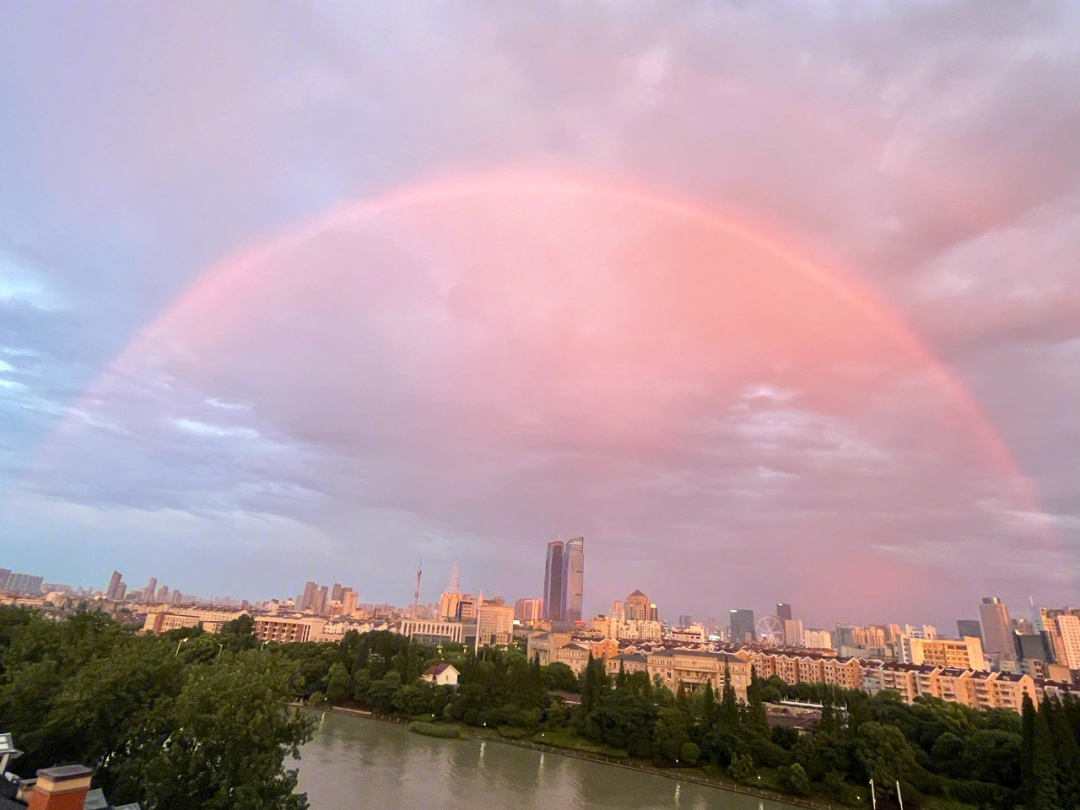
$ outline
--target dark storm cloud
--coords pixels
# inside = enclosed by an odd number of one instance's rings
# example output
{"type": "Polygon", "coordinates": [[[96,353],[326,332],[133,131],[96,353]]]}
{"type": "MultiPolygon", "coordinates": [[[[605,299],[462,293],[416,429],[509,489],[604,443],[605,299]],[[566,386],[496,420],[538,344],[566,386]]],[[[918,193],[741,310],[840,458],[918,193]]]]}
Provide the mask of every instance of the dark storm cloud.
{"type": "MultiPolygon", "coordinates": [[[[138,568],[168,564],[195,580],[183,550],[216,543],[224,561],[248,560],[248,549],[317,548],[291,581],[267,558],[245,567],[244,585],[261,593],[346,569],[371,598],[396,598],[420,550],[444,567],[459,556],[481,586],[523,596],[537,590],[542,541],[584,529],[590,538],[590,610],[651,580],[650,598],[693,613],[799,597],[811,619],[948,619],[985,590],[1065,600],[1080,582],[1080,427],[1080,276],[1080,100],[1075,91],[1080,15],[1071,3],[494,5],[461,3],[363,9],[323,5],[269,14],[256,5],[158,11],[101,4],[77,19],[30,5],[0,13],[0,151],[0,485],[8,484],[11,540],[45,537],[56,568],[71,545],[98,547],[138,568]],[[338,203],[440,172],[520,163],[564,169],[582,166],[713,201],[818,256],[836,258],[894,303],[971,388],[1041,493],[1048,518],[1019,510],[944,428],[924,421],[943,406],[940,386],[913,369],[882,374],[881,385],[836,378],[834,391],[861,391],[854,404],[830,401],[827,386],[779,373],[704,396],[683,388],[668,404],[695,401],[700,412],[632,409],[622,426],[573,414],[554,394],[531,401],[495,384],[483,431],[464,431],[466,417],[486,407],[443,379],[454,360],[386,321],[327,299],[343,276],[325,269],[323,292],[289,284],[282,328],[254,319],[248,336],[225,341],[196,368],[146,359],[109,375],[98,400],[78,397],[102,368],[220,255],[338,203]],[[861,555],[880,561],[882,576],[853,586],[867,607],[845,616],[816,583],[849,577],[861,555]],[[1062,544],[1058,552],[1031,540],[1032,523],[1051,525],[1062,544]],[[923,592],[904,571],[936,570],[923,592]]],[[[417,281],[433,257],[383,244],[378,260],[406,281],[384,291],[386,308],[417,328],[439,323],[438,295],[417,281]]],[[[536,364],[513,378],[524,386],[554,370],[541,340],[512,357],[482,343],[470,375],[512,374],[521,357],[536,364]]],[[[449,346],[466,346],[473,312],[450,310],[452,328],[430,327],[449,346]]]]}

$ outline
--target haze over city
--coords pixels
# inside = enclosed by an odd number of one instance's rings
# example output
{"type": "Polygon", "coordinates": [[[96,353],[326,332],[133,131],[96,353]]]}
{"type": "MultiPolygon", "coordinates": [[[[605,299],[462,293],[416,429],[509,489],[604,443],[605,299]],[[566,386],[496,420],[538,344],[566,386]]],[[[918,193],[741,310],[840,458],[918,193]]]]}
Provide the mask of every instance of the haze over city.
{"type": "Polygon", "coordinates": [[[1080,97],[1076,94],[1078,9],[1070,4],[884,4],[840,10],[831,4],[641,4],[611,25],[602,8],[575,4],[484,6],[450,3],[433,7],[171,7],[167,20],[152,7],[11,5],[0,10],[0,128],[0,307],[0,531],[6,567],[102,589],[115,567],[138,586],[155,576],[184,592],[266,598],[298,594],[306,580],[349,583],[365,602],[411,603],[417,562],[424,558],[424,603],[437,601],[457,561],[465,592],[539,597],[548,542],[586,537],[585,617],[640,588],[671,618],[793,603],[808,623],[907,621],[950,627],[991,594],[1013,606],[1075,604],[1080,580],[1080,97]]]}

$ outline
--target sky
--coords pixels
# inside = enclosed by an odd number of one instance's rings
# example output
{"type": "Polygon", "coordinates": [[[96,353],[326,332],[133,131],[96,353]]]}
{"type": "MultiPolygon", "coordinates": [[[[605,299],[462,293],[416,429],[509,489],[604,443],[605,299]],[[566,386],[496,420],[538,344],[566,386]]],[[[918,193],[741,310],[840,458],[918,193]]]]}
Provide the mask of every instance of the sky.
{"type": "Polygon", "coordinates": [[[187,593],[257,598],[296,595],[306,579],[354,586],[362,600],[408,604],[421,557],[424,601],[436,601],[457,561],[463,589],[514,598],[540,596],[546,542],[586,536],[585,611],[592,615],[641,588],[669,619],[791,603],[809,627],[844,622],[932,622],[951,632],[987,595],[999,595],[1022,617],[1027,602],[1080,605],[1080,6],[1070,2],[900,2],[128,4],[0,3],[0,566],[101,589],[115,567],[133,588],[153,577],[187,593]]]}

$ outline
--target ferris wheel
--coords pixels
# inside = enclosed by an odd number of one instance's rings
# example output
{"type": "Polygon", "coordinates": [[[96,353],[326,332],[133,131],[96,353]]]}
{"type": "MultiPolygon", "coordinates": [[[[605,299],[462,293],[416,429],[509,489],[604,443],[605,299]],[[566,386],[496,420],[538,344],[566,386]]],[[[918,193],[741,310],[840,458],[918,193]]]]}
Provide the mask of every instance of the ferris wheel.
{"type": "Polygon", "coordinates": [[[778,647],[783,645],[784,641],[784,628],[783,623],[778,617],[769,615],[763,617],[757,621],[755,629],[760,642],[765,645],[778,647]]]}

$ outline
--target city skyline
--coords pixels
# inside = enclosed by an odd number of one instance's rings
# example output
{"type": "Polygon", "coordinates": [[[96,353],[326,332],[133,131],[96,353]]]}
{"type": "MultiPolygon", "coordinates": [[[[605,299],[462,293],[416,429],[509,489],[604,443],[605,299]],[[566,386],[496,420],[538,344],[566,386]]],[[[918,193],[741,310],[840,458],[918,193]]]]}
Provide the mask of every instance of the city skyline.
{"type": "Polygon", "coordinates": [[[6,10],[0,45],[12,80],[0,88],[0,260],[0,538],[10,567],[72,582],[110,562],[138,589],[155,574],[183,592],[296,595],[304,581],[349,581],[370,600],[406,603],[420,558],[431,572],[461,561],[465,590],[537,596],[539,559],[552,538],[589,538],[585,616],[635,587],[672,612],[709,617],[743,605],[762,616],[783,598],[810,624],[900,617],[947,627],[989,593],[1010,605],[1071,603],[1080,589],[1080,307],[1080,178],[1075,5],[890,4],[865,13],[825,5],[645,4],[635,15],[583,6],[501,7],[486,14],[454,2],[434,8],[180,7],[165,25],[152,9],[90,5],[81,16],[33,3],[6,10]]]}

